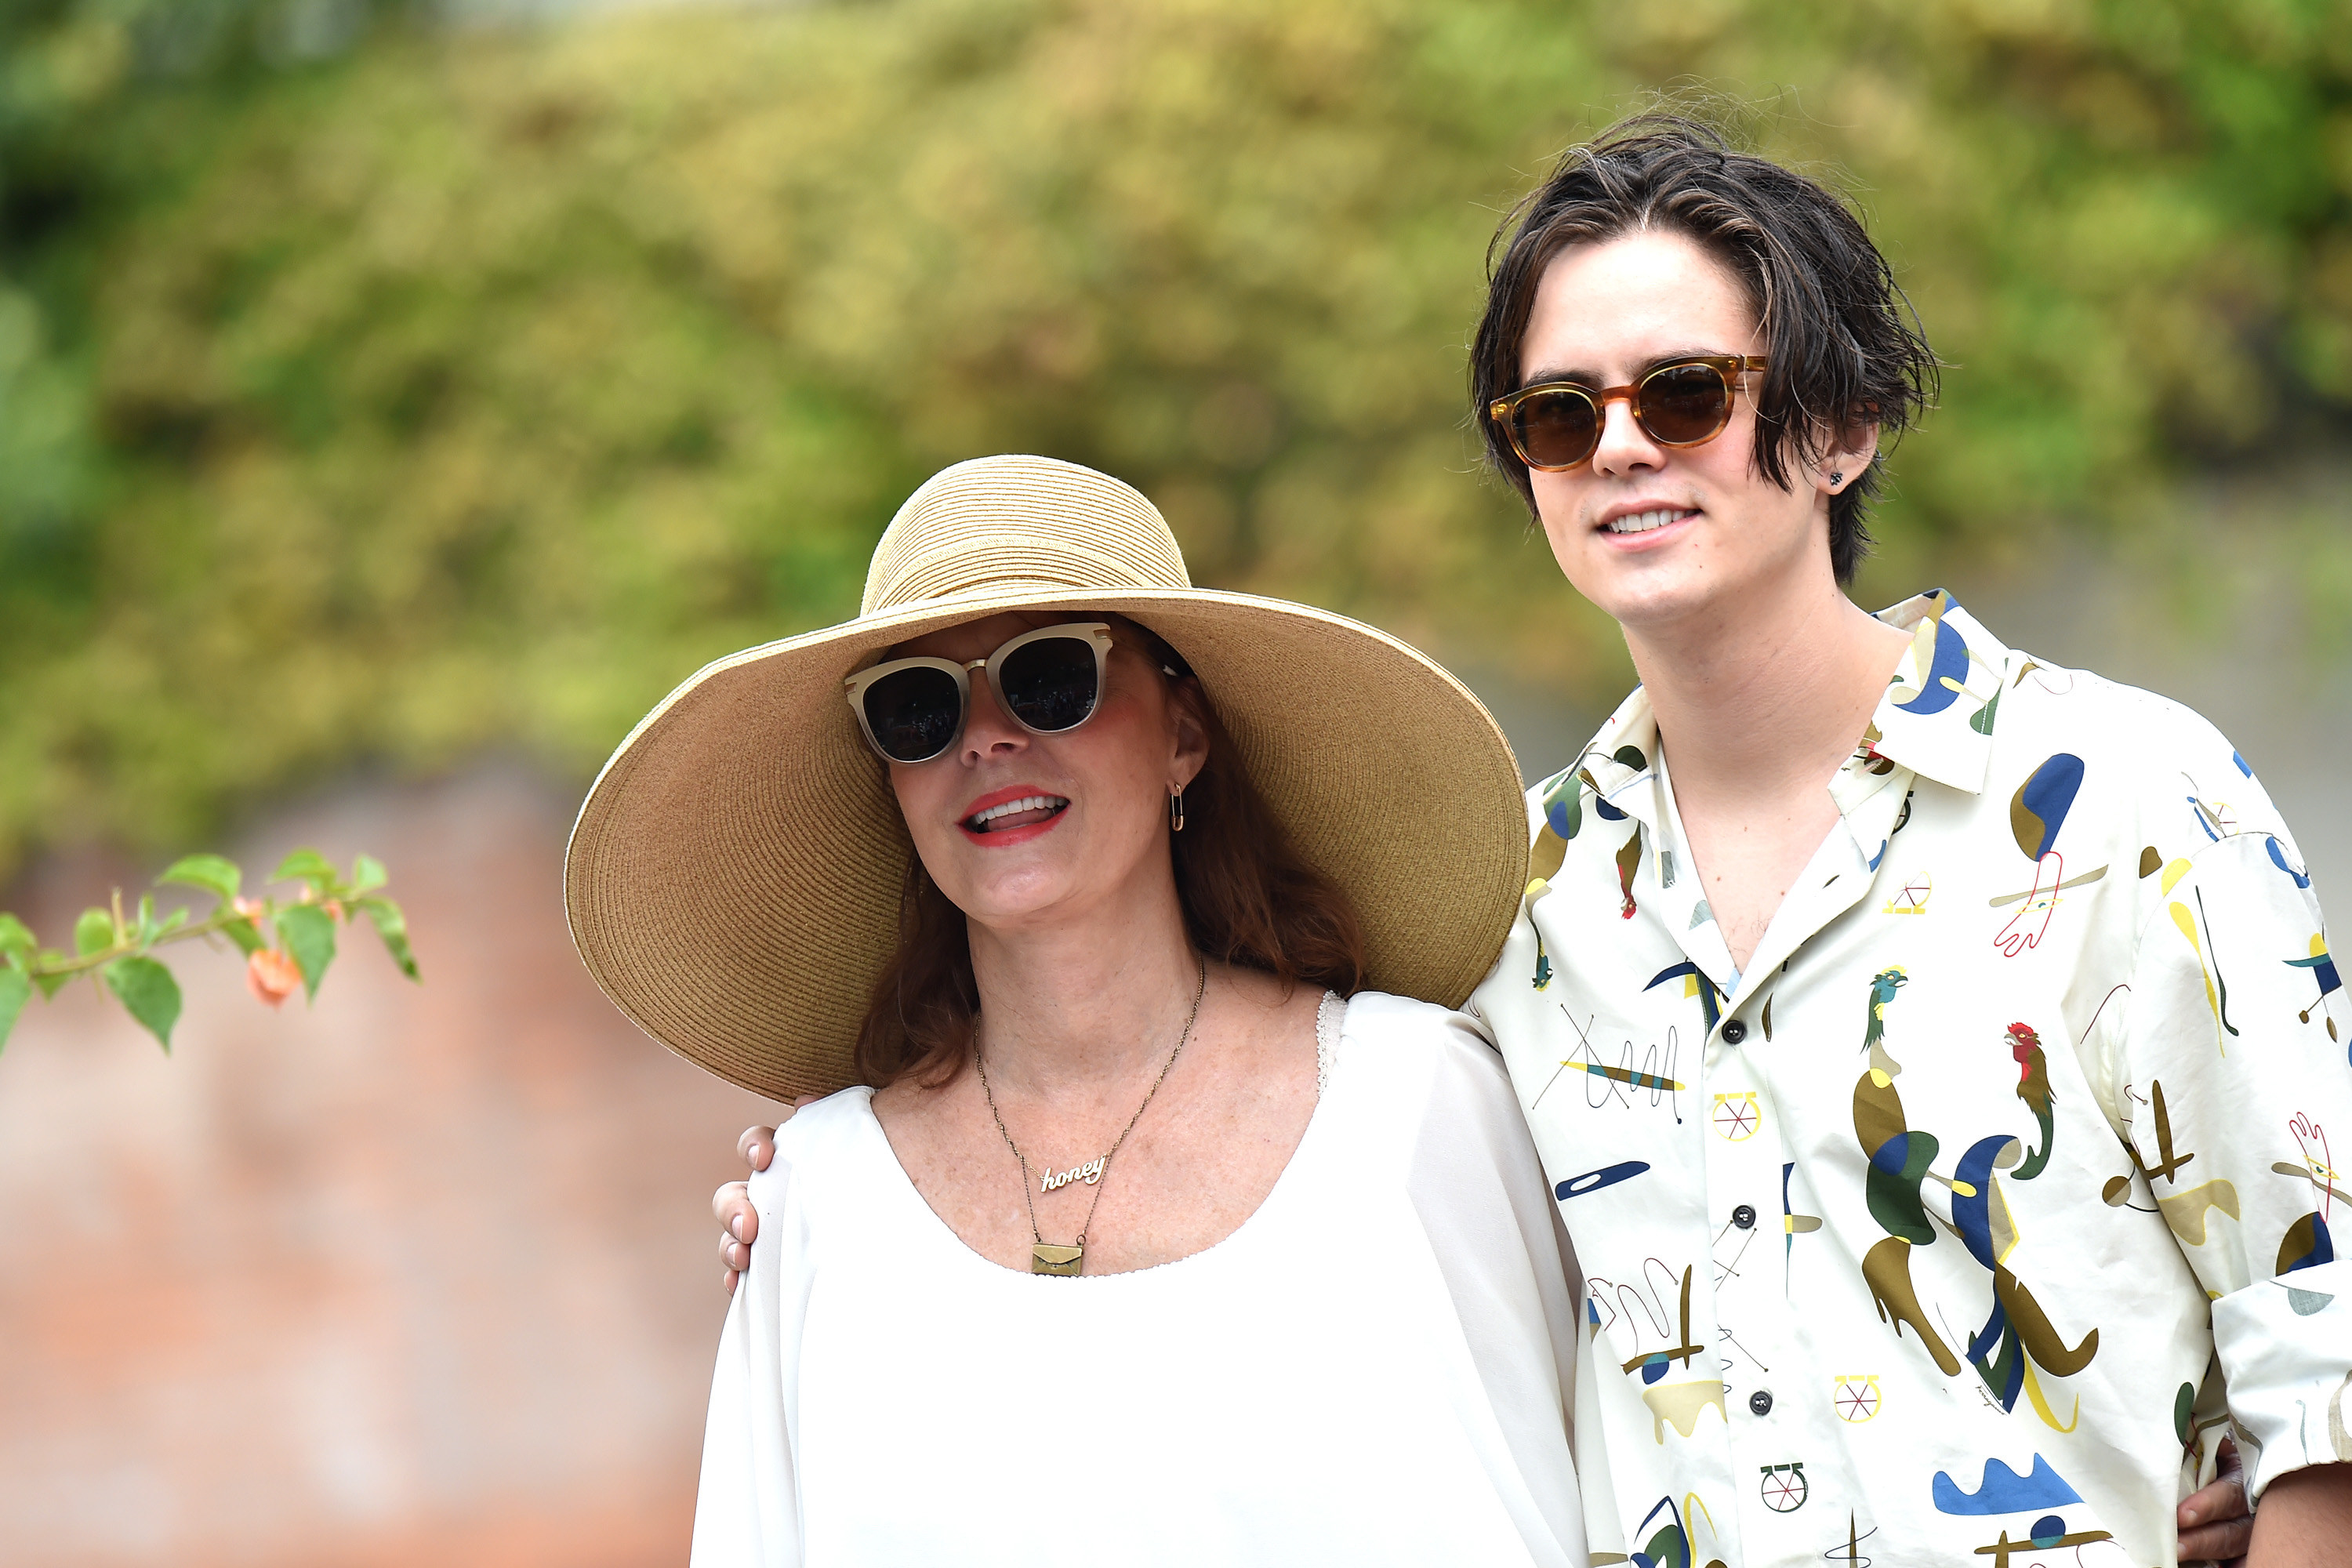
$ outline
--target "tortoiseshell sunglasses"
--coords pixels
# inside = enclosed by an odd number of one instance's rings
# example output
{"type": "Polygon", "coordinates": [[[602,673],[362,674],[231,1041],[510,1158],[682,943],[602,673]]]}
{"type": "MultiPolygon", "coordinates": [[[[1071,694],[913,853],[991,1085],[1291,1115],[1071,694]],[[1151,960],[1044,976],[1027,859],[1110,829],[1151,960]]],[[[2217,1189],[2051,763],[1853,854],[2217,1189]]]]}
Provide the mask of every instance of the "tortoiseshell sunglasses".
{"type": "Polygon", "coordinates": [[[1588,461],[1599,446],[1607,402],[1622,398],[1641,430],[1659,446],[1688,447],[1711,440],[1729,424],[1738,378],[1743,372],[1765,370],[1765,357],[1726,355],[1677,357],[1650,367],[1632,384],[1597,390],[1576,382],[1549,382],[1526,387],[1490,403],[1487,415],[1504,432],[1513,450],[1531,468],[1549,472],[1570,470],[1588,461]]]}

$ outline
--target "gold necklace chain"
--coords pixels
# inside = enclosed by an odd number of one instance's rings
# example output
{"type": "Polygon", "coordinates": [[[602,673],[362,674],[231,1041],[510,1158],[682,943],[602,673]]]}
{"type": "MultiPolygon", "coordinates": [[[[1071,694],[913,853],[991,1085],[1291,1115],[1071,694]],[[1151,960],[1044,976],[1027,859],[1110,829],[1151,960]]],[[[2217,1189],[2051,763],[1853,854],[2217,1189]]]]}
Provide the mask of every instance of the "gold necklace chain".
{"type": "MultiPolygon", "coordinates": [[[[980,1020],[975,1016],[972,1041],[975,1066],[994,1122],[1022,1170],[1024,1197],[1033,1231],[1033,1273],[1072,1277],[1082,1273],[1085,1242],[1112,1161],[1161,1087],[1192,1032],[1205,991],[1205,960],[1197,956],[1198,979],[1192,1005],[1175,1047],[1140,1105],[1105,1155],[1091,1163],[1095,1172],[1089,1182],[1096,1189],[1085,1221],[1074,1243],[1066,1247],[1045,1243],[1035,1217],[1030,1166],[1003,1121],[987,1078],[980,1041],[980,1020]]],[[[1070,1173],[1074,1177],[1086,1168],[1083,1164],[1070,1173]]]]}

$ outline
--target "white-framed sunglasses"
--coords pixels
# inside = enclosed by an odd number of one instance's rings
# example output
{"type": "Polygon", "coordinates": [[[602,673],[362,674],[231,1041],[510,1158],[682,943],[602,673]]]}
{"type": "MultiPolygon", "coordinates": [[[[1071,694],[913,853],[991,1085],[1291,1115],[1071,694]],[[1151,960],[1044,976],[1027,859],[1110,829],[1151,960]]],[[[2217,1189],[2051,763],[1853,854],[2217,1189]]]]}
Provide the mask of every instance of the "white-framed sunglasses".
{"type": "Polygon", "coordinates": [[[984,658],[961,663],[931,656],[887,660],[845,678],[846,698],[869,744],[887,761],[912,765],[931,760],[951,749],[962,732],[970,707],[970,671],[982,670],[1001,709],[1031,732],[1045,736],[1073,731],[1092,716],[1099,704],[1112,637],[1107,623],[1087,621],[1041,627],[1010,638],[984,658]]]}

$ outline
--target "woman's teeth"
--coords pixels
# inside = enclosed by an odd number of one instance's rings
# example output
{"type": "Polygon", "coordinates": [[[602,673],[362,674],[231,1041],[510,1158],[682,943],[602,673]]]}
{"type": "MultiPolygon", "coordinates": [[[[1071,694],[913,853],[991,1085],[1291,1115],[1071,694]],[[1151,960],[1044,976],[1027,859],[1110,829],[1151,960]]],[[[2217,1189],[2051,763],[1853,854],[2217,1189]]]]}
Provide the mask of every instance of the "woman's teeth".
{"type": "Polygon", "coordinates": [[[1692,514],[1686,509],[1660,509],[1618,518],[1605,525],[1606,531],[1613,533],[1627,534],[1653,531],[1692,514]]]}
{"type": "Polygon", "coordinates": [[[968,819],[968,825],[976,830],[989,831],[992,824],[1003,818],[1032,812],[1054,812],[1068,805],[1066,798],[1040,795],[1003,802],[974,814],[968,819]]]}

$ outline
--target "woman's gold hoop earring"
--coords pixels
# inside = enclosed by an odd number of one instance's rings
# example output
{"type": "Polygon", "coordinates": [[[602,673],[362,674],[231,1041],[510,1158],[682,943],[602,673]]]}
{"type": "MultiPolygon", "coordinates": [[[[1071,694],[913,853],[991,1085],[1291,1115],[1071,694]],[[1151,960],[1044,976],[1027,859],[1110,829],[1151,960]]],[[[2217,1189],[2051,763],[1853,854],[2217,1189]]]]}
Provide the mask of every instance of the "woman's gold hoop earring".
{"type": "Polygon", "coordinates": [[[1183,830],[1185,824],[1182,789],[1172,791],[1169,800],[1169,811],[1171,832],[1180,833],[1183,830]]]}

